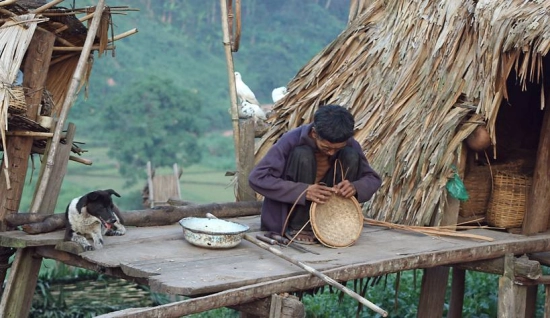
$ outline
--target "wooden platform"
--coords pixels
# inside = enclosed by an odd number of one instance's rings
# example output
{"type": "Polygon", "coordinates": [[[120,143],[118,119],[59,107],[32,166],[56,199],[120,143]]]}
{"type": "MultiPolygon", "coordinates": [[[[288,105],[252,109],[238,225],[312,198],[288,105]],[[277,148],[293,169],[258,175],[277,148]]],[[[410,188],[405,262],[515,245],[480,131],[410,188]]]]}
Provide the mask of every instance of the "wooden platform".
{"type": "MultiPolygon", "coordinates": [[[[264,282],[277,282],[268,293],[310,289],[326,283],[311,276],[302,269],[251,243],[244,240],[235,248],[214,250],[194,246],[185,241],[182,229],[179,224],[169,226],[140,228],[131,226],[123,237],[106,237],[104,249],[80,253],[81,259],[100,268],[117,269],[129,277],[146,278],[152,291],[189,296],[204,295],[264,282]]],[[[365,277],[369,277],[416,268],[424,268],[501,257],[508,253],[528,253],[550,251],[550,233],[525,236],[490,230],[471,230],[467,232],[494,238],[491,242],[445,237],[435,237],[366,225],[357,243],[349,248],[333,249],[320,245],[306,246],[321,254],[303,253],[287,247],[278,247],[285,254],[309,265],[339,281],[344,281],[365,277]]],[[[30,246],[52,248],[62,241],[63,231],[37,235],[28,235],[23,232],[12,231],[0,234],[0,246],[21,248],[30,246]]],[[[251,227],[249,234],[255,234],[259,229],[259,218],[255,216],[230,219],[234,221],[247,224],[251,227]]]]}

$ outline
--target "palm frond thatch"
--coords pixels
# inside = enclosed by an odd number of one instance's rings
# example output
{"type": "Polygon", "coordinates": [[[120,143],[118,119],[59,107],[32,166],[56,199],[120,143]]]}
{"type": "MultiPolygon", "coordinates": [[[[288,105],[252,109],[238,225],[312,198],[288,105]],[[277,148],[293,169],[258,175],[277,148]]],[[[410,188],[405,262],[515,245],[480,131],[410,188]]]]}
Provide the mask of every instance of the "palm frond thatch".
{"type": "Polygon", "coordinates": [[[339,104],[349,108],[356,119],[356,138],[362,144],[372,166],[381,174],[383,181],[382,187],[365,208],[367,216],[380,220],[413,225],[438,224],[447,203],[445,186],[452,173],[452,164],[456,162],[464,139],[481,123],[486,124],[495,144],[495,121],[502,99],[507,97],[506,81],[513,68],[523,86],[528,81],[539,81],[542,71],[542,59],[550,48],[550,2],[509,0],[505,1],[438,1],[432,0],[412,1],[404,0],[390,1],[361,1],[358,13],[345,30],[335,40],[303,67],[288,85],[289,94],[274,105],[275,118],[271,127],[259,142],[255,158],[260,159],[283,132],[310,121],[315,110],[322,104],[339,104]]]}

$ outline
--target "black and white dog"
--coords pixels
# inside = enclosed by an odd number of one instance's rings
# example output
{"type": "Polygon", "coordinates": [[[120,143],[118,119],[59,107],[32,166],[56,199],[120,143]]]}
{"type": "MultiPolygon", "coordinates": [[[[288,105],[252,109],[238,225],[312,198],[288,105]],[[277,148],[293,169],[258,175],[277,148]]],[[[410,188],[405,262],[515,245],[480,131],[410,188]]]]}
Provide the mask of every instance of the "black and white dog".
{"type": "Polygon", "coordinates": [[[106,190],[99,190],[91,192],[83,196],[75,198],[70,202],[66,209],[66,218],[68,223],[66,227],[64,241],[73,241],[79,244],[87,251],[103,248],[103,235],[112,236],[120,236],[125,234],[126,232],[120,212],[113,202],[111,195],[120,196],[118,193],[111,189],[106,190]],[[93,245],[86,239],[90,237],[93,241],[93,245]]]}

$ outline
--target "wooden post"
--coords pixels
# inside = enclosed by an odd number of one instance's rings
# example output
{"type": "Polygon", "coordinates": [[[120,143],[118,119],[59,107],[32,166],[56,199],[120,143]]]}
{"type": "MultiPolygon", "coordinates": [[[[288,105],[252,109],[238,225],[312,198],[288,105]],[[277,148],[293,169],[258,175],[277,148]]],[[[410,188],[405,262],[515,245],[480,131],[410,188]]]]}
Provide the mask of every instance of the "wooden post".
{"type": "Polygon", "coordinates": [[[240,153],[238,154],[239,159],[237,173],[237,201],[256,201],[255,193],[249,185],[248,180],[249,175],[254,165],[254,124],[255,126],[254,120],[251,118],[240,122],[239,132],[240,148],[235,151],[240,153]]]}
{"type": "MultiPolygon", "coordinates": [[[[37,28],[27,50],[27,56],[24,67],[24,73],[23,86],[27,88],[26,93],[27,117],[33,121],[37,118],[39,106],[42,99],[42,94],[48,72],[55,36],[51,33],[37,28]]],[[[29,157],[31,153],[33,141],[33,137],[17,136],[9,136],[8,139],[6,154],[10,160],[10,169],[9,173],[10,177],[11,189],[7,189],[7,185],[3,175],[7,172],[2,168],[0,174],[0,192],[2,195],[0,198],[0,219],[3,223],[6,214],[13,213],[17,213],[23,191],[28,164],[29,157]]],[[[4,223],[1,230],[6,230],[4,223]]]]}
{"type": "Polygon", "coordinates": [[[465,276],[466,270],[455,267],[453,267],[452,272],[452,280],[450,306],[448,311],[447,318],[460,318],[463,316],[462,313],[464,296],[465,286],[465,276]]]}
{"type": "MultiPolygon", "coordinates": [[[[445,300],[445,295],[449,273],[449,267],[438,267],[425,269],[422,281],[421,294],[418,309],[417,317],[442,317],[445,300]]],[[[441,225],[456,225],[458,218],[460,204],[459,200],[447,195],[448,204],[439,223],[441,225]]],[[[463,145],[457,163],[458,172],[460,176],[464,176],[464,174],[467,158],[467,149],[463,145]]],[[[458,288],[465,282],[458,282],[452,285],[458,288]]],[[[464,276],[456,276],[457,279],[464,279],[464,276]]],[[[455,294],[461,291],[458,290],[451,293],[455,294]]],[[[458,296],[453,299],[459,299],[458,296]]],[[[462,309],[460,305],[460,310],[462,309]]]]}
{"type": "Polygon", "coordinates": [[[273,294],[271,297],[265,298],[251,302],[228,307],[240,311],[240,318],[249,318],[268,317],[272,318],[291,317],[305,317],[305,309],[303,303],[295,296],[286,294],[284,295],[273,294]]]}
{"type": "MultiPolygon", "coordinates": [[[[42,203],[37,212],[39,213],[52,214],[54,213],[64,177],[66,174],[73,141],[76,131],[76,127],[73,123],[69,123],[67,132],[65,140],[66,140],[65,144],[59,144],[59,152],[56,152],[54,161],[55,165],[53,168],[53,176],[49,181],[42,203]]],[[[41,174],[42,176],[43,169],[42,168],[41,174]]],[[[47,142],[50,143],[51,139],[47,142]]],[[[46,158],[42,159],[46,161],[46,158]]]]}
{"type": "Polygon", "coordinates": [[[541,131],[532,185],[526,207],[526,211],[522,228],[522,234],[529,235],[545,231],[548,229],[550,213],[550,205],[547,203],[550,202],[550,180],[548,177],[550,174],[550,110],[548,109],[550,105],[546,105],[544,115],[541,131]]]}
{"type": "Polygon", "coordinates": [[[545,290],[545,294],[544,311],[544,317],[546,318],[550,318],[550,285],[544,285],[545,290]]]}
{"type": "Polygon", "coordinates": [[[499,279],[499,287],[498,306],[497,317],[502,318],[514,317],[519,318],[525,317],[526,307],[525,309],[526,290],[527,292],[526,286],[519,286],[514,283],[514,254],[508,254],[505,256],[504,273],[499,279]]]}
{"type": "Polygon", "coordinates": [[[231,103],[231,116],[233,128],[234,144],[235,148],[236,162],[238,163],[240,160],[238,156],[240,146],[239,135],[239,122],[237,100],[233,59],[232,52],[232,48],[229,31],[227,0],[220,0],[221,14],[223,37],[223,43],[226,55],[230,97],[231,103]]]}
{"type": "Polygon", "coordinates": [[[12,318],[23,317],[27,317],[29,313],[32,304],[32,300],[36,286],[42,258],[38,257],[39,261],[28,261],[33,260],[34,248],[19,249],[14,260],[8,280],[6,284],[6,289],[4,290],[0,304],[0,317],[12,318]],[[34,275],[27,275],[31,273],[37,273],[34,275]]]}
{"type": "Polygon", "coordinates": [[[445,299],[445,291],[447,286],[449,270],[449,267],[440,266],[436,267],[424,269],[424,273],[422,279],[421,293],[418,308],[417,317],[430,318],[439,318],[443,316],[443,307],[445,299]]]}
{"type": "MultiPolygon", "coordinates": [[[[18,212],[25,181],[28,165],[29,157],[31,153],[33,141],[33,137],[15,136],[7,137],[7,146],[6,153],[10,161],[10,168],[9,175],[11,186],[9,190],[5,177],[4,163],[0,168],[0,231],[4,231],[8,228],[4,220],[6,215],[18,212]]],[[[37,118],[39,106],[41,102],[43,90],[47,75],[53,47],[55,36],[49,32],[37,28],[27,50],[27,55],[24,66],[24,74],[23,85],[28,88],[26,96],[27,112],[27,117],[33,120],[37,118]]],[[[7,268],[7,257],[2,257],[0,268],[0,281],[4,281],[6,276],[7,268]]],[[[4,256],[12,252],[10,249],[0,248],[0,254],[4,256]]]]}

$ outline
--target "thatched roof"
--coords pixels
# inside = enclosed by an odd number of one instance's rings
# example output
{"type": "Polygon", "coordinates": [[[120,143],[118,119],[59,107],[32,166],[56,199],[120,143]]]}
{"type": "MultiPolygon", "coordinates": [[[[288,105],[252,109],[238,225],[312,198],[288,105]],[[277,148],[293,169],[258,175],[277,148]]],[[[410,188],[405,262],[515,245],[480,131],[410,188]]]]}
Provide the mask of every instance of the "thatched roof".
{"type": "Polygon", "coordinates": [[[464,139],[480,124],[487,124],[493,143],[497,142],[494,131],[497,114],[502,100],[507,97],[506,79],[514,69],[521,83],[540,80],[542,70],[542,57],[546,55],[550,47],[550,1],[438,1],[432,0],[410,1],[406,0],[386,1],[361,1],[359,12],[342,33],[302,69],[288,85],[289,94],[274,105],[275,117],[271,127],[259,142],[256,157],[260,159],[283,132],[312,120],[312,115],[319,105],[335,103],[348,107],[356,119],[356,137],[363,146],[370,163],[382,176],[384,185],[365,208],[369,216],[386,221],[418,225],[437,224],[447,203],[445,186],[451,175],[464,139]]]}

